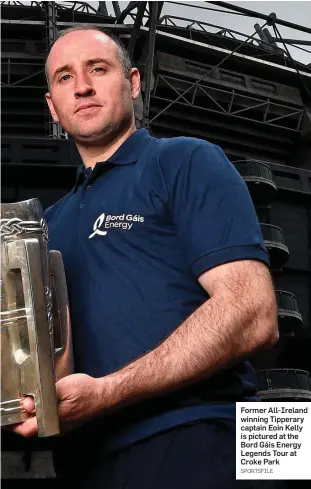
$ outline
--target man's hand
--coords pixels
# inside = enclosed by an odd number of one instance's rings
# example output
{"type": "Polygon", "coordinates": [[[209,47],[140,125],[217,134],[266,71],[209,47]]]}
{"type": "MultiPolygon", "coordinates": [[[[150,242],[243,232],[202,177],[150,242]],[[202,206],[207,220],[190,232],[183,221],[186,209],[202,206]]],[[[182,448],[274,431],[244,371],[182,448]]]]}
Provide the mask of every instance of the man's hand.
{"type": "MultiPolygon", "coordinates": [[[[56,384],[56,391],[58,403],[58,413],[60,422],[61,434],[65,433],[84,424],[86,422],[96,417],[102,413],[105,406],[103,378],[99,384],[99,379],[94,378],[84,374],[73,374],[60,379],[56,384]]],[[[30,437],[38,434],[37,420],[35,414],[35,406],[33,398],[27,397],[23,402],[24,409],[33,416],[26,421],[10,427],[10,430],[25,437],[30,437]]]]}

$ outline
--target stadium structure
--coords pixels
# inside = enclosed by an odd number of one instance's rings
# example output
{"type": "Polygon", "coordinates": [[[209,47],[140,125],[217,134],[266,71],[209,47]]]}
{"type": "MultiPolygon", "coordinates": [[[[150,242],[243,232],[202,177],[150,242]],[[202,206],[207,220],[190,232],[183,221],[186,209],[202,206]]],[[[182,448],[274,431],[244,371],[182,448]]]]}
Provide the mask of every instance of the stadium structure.
{"type": "MultiPolygon", "coordinates": [[[[117,34],[127,47],[134,63],[139,68],[142,79],[142,95],[135,105],[136,127],[147,127],[154,136],[192,136],[205,139],[220,146],[246,182],[256,210],[270,258],[278,305],[280,340],[274,348],[249,359],[257,372],[260,389],[258,393],[264,400],[305,401],[311,398],[311,63],[305,65],[290,54],[292,46],[311,54],[311,41],[298,39],[300,33],[311,34],[311,29],[280,19],[277,14],[264,15],[226,2],[183,3],[183,12],[191,6],[191,17],[164,14],[166,4],[176,4],[178,14],[178,2],[129,2],[124,9],[121,2],[30,2],[4,1],[1,5],[2,72],[1,77],[2,99],[2,153],[2,202],[14,202],[37,197],[45,208],[63,196],[72,188],[80,158],[73,142],[63,129],[52,121],[44,97],[47,90],[44,69],[46,54],[58,31],[79,23],[95,23],[108,28],[117,34]],[[241,31],[199,20],[212,10],[240,17],[241,31]],[[244,18],[253,18],[254,31],[251,35],[243,33],[244,18]],[[285,39],[281,33],[285,26],[296,32],[295,39],[285,39]],[[113,14],[109,14],[107,6],[112,3],[113,14]]],[[[3,487],[17,487],[20,483],[53,488],[53,478],[43,461],[33,466],[33,453],[43,452],[39,441],[21,440],[6,434],[2,439],[2,450],[9,455],[2,471],[3,487]]]]}

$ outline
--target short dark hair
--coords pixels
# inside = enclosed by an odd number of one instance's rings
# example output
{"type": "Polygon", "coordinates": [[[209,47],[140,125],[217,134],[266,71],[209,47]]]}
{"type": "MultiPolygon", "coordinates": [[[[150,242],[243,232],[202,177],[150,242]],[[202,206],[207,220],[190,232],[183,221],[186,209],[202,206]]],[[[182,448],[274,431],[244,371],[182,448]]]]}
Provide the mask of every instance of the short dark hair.
{"type": "Polygon", "coordinates": [[[122,64],[124,71],[125,76],[128,78],[130,77],[130,72],[132,68],[132,62],[129,54],[125,46],[117,35],[112,32],[108,29],[104,28],[97,24],[80,23],[82,24],[77,24],[65,29],[59,31],[56,37],[50,47],[46,56],[45,65],[45,74],[47,81],[49,87],[49,82],[47,70],[47,60],[50,52],[57,40],[72,32],[79,31],[93,30],[98,31],[108,36],[117,45],[118,49],[119,58],[122,64]]]}

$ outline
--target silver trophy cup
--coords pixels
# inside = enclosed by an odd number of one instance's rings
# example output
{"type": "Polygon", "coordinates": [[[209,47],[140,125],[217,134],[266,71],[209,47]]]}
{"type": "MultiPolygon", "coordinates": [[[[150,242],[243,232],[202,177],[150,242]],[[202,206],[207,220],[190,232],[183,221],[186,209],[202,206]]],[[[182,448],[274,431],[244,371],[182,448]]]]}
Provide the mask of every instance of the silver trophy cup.
{"type": "Polygon", "coordinates": [[[57,380],[73,372],[73,360],[70,315],[66,279],[61,252],[48,250],[48,228],[43,216],[43,209],[38,199],[31,199],[22,202],[1,204],[1,426],[10,425],[25,421],[31,415],[22,409],[22,399],[29,395],[34,398],[38,427],[38,437],[53,436],[60,433],[55,384],[57,380]]]}

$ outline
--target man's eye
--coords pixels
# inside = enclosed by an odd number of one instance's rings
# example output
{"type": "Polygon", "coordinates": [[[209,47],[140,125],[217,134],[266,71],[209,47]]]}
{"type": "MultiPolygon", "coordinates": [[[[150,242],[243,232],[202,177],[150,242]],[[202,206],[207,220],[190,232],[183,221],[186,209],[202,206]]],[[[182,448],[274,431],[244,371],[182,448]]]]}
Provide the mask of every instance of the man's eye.
{"type": "Polygon", "coordinates": [[[99,70],[100,71],[105,71],[103,67],[96,67],[95,66],[94,71],[98,70],[97,71],[99,70]]]}
{"type": "Polygon", "coordinates": [[[68,75],[64,75],[59,79],[62,81],[67,81],[65,80],[69,79],[70,75],[66,74],[68,75]]]}

